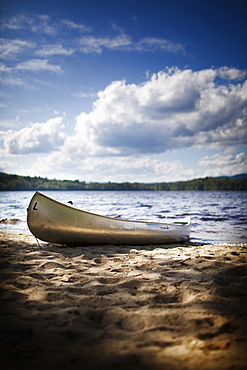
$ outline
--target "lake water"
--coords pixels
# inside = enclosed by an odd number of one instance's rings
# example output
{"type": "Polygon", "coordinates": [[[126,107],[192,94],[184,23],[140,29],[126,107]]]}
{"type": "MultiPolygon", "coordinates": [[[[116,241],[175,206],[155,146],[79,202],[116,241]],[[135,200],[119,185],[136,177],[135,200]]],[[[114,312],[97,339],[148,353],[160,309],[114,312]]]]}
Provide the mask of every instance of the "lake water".
{"type": "MultiPolygon", "coordinates": [[[[74,204],[83,210],[107,216],[128,219],[162,222],[168,217],[176,216],[180,218],[184,216],[190,216],[192,223],[192,230],[190,243],[195,244],[234,244],[237,246],[247,244],[247,192],[243,192],[207,191],[203,192],[193,191],[129,191],[42,191],[42,193],[58,201],[65,202],[72,200],[74,204]]],[[[4,231],[29,233],[26,221],[26,210],[34,191],[8,191],[0,193],[1,202],[0,215],[0,219],[18,219],[18,223],[12,224],[0,223],[0,230],[4,231]]]]}

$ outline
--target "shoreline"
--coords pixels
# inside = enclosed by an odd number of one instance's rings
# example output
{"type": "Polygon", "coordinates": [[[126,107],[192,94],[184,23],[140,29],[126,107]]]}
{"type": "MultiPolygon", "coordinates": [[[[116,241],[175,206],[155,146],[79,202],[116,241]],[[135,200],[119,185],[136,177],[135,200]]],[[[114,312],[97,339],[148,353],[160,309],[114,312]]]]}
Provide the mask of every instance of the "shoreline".
{"type": "Polygon", "coordinates": [[[31,234],[11,234],[5,231],[0,233],[1,237],[1,325],[1,362],[4,369],[47,369],[127,369],[174,370],[201,369],[244,370],[247,365],[247,308],[246,304],[247,290],[247,246],[209,245],[192,246],[176,244],[160,246],[114,246],[66,247],[41,242],[39,246],[31,234]]]}

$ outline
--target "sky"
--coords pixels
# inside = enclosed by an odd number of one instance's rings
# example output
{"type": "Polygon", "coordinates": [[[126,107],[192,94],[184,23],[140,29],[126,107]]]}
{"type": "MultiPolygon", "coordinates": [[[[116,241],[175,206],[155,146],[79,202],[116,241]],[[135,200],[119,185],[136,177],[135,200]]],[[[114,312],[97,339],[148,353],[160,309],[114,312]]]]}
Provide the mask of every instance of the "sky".
{"type": "Polygon", "coordinates": [[[0,68],[1,72],[0,89],[0,171],[13,174],[85,181],[110,182],[159,182],[176,181],[211,176],[229,176],[247,172],[247,83],[246,79],[247,61],[247,6],[245,0],[53,0],[37,2],[32,0],[1,0],[0,11],[0,68]]]}

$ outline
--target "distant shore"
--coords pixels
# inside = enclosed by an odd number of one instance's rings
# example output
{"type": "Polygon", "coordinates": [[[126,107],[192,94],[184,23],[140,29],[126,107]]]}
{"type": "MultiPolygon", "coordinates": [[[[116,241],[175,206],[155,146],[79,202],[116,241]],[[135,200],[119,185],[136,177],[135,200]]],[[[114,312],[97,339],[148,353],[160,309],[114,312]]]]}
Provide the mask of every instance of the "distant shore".
{"type": "Polygon", "coordinates": [[[44,243],[39,246],[32,235],[1,233],[1,291],[0,320],[1,343],[0,352],[2,370],[29,369],[43,370],[58,369],[117,369],[184,370],[188,369],[217,370],[244,370],[247,365],[247,246],[238,247],[213,245],[193,246],[173,245],[136,247],[125,246],[66,247],[44,243]]]}
{"type": "Polygon", "coordinates": [[[38,191],[54,190],[73,191],[84,191],[88,190],[97,191],[247,191],[247,174],[241,174],[230,177],[211,177],[199,178],[187,181],[165,182],[148,183],[130,182],[123,182],[121,183],[108,181],[107,183],[95,182],[86,183],[85,181],[73,180],[60,180],[26,176],[12,175],[0,172],[0,191],[25,191],[29,190],[38,191]]]}

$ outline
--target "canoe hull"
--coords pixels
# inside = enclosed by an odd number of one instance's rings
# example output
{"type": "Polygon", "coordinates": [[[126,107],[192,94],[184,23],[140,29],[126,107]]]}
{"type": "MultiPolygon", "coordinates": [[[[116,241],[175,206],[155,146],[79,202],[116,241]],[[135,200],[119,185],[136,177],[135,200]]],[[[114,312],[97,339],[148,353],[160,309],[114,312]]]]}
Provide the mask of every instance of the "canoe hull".
{"type": "Polygon", "coordinates": [[[75,245],[119,244],[125,245],[128,244],[135,245],[162,244],[185,241],[189,238],[190,232],[190,221],[186,222],[156,223],[152,222],[134,221],[124,220],[107,217],[87,212],[56,201],[38,192],[36,192],[30,202],[27,212],[27,222],[30,230],[34,236],[41,240],[58,244],[75,245]]]}

